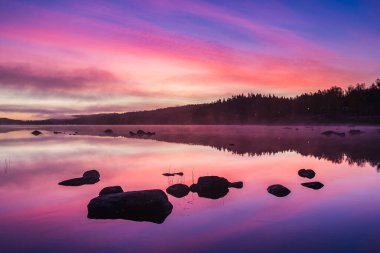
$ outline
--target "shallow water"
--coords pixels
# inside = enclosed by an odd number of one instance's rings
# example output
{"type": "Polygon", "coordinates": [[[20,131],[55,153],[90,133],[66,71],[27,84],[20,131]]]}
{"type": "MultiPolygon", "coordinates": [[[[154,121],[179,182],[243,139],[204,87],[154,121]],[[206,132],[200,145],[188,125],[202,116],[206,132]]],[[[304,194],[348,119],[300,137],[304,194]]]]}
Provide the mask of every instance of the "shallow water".
{"type": "Polygon", "coordinates": [[[62,126],[16,127],[0,126],[0,252],[241,252],[380,252],[380,220],[377,216],[380,212],[380,175],[378,171],[380,160],[380,135],[377,127],[319,126],[79,126],[62,126]],[[183,198],[168,197],[175,208],[162,224],[124,220],[93,220],[87,218],[87,204],[104,186],[119,185],[126,191],[153,189],[165,189],[172,184],[179,183],[190,185],[200,176],[214,175],[224,177],[231,181],[244,181],[243,189],[230,188],[227,195],[216,200],[198,197],[197,193],[191,193],[183,198]],[[101,173],[100,183],[75,187],[58,186],[59,181],[79,176],[88,169],[96,169],[101,173]],[[282,199],[267,193],[267,187],[273,184],[282,184],[290,189],[291,193],[282,199]],[[154,136],[141,138],[129,136],[129,131],[143,129],[157,132],[154,136]],[[300,168],[310,168],[316,172],[316,177],[311,180],[299,177],[297,173],[300,168]],[[321,190],[315,190],[303,187],[300,183],[318,181],[325,185],[321,190]],[[320,135],[328,129],[346,133],[345,137],[320,135]],[[166,172],[183,172],[185,176],[165,177],[161,175],[166,172]],[[361,129],[365,133],[358,135],[348,135],[349,129],[361,129]],[[44,133],[38,137],[29,133],[37,128],[44,133]],[[102,133],[107,128],[113,128],[113,134],[102,133]],[[61,130],[64,134],[52,134],[61,130]]]}

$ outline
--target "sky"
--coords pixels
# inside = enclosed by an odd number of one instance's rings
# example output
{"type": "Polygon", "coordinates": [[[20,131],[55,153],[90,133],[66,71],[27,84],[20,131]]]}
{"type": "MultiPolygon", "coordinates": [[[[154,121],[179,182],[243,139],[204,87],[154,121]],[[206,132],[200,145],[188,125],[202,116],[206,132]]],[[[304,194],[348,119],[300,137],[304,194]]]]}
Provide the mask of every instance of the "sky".
{"type": "Polygon", "coordinates": [[[20,119],[66,118],[72,115],[146,110],[164,107],[208,102],[238,94],[259,93],[289,96],[325,89],[335,85],[345,88],[356,83],[370,84],[380,77],[380,30],[379,1],[312,1],[271,0],[263,1],[182,0],[90,1],[73,0],[63,1],[44,0],[36,1],[0,0],[0,117],[20,119]]]}

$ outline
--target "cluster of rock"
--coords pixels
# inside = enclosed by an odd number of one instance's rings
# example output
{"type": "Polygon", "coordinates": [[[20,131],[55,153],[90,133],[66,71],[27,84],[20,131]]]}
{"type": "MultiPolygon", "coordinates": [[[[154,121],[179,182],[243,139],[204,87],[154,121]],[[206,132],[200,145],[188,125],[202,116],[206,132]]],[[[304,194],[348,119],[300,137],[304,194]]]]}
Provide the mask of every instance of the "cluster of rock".
{"type": "Polygon", "coordinates": [[[100,173],[96,170],[90,170],[83,173],[82,177],[65,180],[61,182],[57,183],[60,185],[67,186],[78,186],[90,184],[94,184],[100,181],[100,173]]]}
{"type": "Polygon", "coordinates": [[[136,136],[140,137],[145,136],[150,136],[155,135],[155,132],[149,132],[151,131],[146,132],[140,129],[140,131],[139,129],[136,133],[132,131],[131,131],[128,133],[132,136],[136,136]]]}
{"type": "MultiPolygon", "coordinates": [[[[267,188],[268,193],[269,193],[277,197],[284,197],[290,194],[291,192],[288,188],[284,186],[279,184],[274,184],[276,185],[272,185],[267,188]]],[[[309,179],[313,179],[314,178],[316,174],[313,170],[309,169],[300,169],[297,174],[301,177],[309,179]]],[[[318,190],[325,186],[321,183],[316,181],[314,182],[309,182],[301,183],[302,186],[316,190],[318,190]]]]}
{"type": "Polygon", "coordinates": [[[190,187],[184,184],[176,184],[169,186],[166,190],[167,193],[175,197],[180,198],[185,197],[190,191],[198,194],[199,197],[207,198],[212,199],[218,199],[226,196],[229,191],[229,187],[238,188],[243,188],[243,182],[237,182],[231,183],[226,179],[222,177],[214,176],[205,176],[203,177],[199,177],[197,183],[190,186],[190,187]]]}
{"type": "MultiPolygon", "coordinates": [[[[346,136],[346,133],[344,132],[338,132],[330,130],[326,131],[325,131],[320,134],[322,134],[327,136],[331,136],[334,135],[342,137],[346,136]]],[[[357,135],[362,134],[365,132],[357,129],[350,129],[348,133],[350,134],[348,135],[357,135]]]]}
{"type": "Polygon", "coordinates": [[[330,130],[326,131],[325,131],[320,134],[322,134],[328,136],[336,135],[337,136],[344,137],[346,134],[343,132],[338,132],[330,130]]]}

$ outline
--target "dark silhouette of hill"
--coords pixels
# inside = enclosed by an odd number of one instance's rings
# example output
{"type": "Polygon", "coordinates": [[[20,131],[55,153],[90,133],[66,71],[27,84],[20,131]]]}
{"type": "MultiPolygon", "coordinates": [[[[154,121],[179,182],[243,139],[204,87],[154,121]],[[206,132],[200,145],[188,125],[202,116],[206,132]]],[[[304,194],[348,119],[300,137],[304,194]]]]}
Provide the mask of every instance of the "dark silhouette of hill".
{"type": "MultiPolygon", "coordinates": [[[[22,124],[82,124],[86,125],[113,124],[242,124],[283,123],[380,123],[380,79],[377,79],[375,83],[367,87],[363,84],[359,84],[352,86],[345,90],[338,87],[333,87],[329,89],[312,93],[306,93],[292,98],[258,94],[239,95],[226,99],[220,99],[212,103],[172,107],[147,111],[89,115],[78,115],[71,119],[54,119],[35,121],[26,121],[22,124]]],[[[18,121],[14,124],[20,124],[18,121]]]]}
{"type": "Polygon", "coordinates": [[[11,125],[20,124],[24,123],[24,122],[20,120],[16,120],[5,118],[0,118],[0,125],[11,125]]]}

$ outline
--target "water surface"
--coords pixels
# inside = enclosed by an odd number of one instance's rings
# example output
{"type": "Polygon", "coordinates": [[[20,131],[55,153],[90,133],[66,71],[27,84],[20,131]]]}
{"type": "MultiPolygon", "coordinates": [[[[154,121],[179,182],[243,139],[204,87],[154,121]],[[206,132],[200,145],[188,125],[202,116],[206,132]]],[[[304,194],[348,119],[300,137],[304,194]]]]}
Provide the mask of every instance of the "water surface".
{"type": "Polygon", "coordinates": [[[187,252],[380,252],[379,232],[380,190],[378,169],[380,162],[380,135],[377,127],[319,126],[104,126],[59,126],[19,127],[1,126],[0,131],[0,236],[1,252],[187,252]],[[87,218],[87,204],[104,186],[119,185],[126,191],[153,189],[165,189],[173,183],[192,184],[199,176],[214,175],[224,177],[231,181],[243,181],[244,185],[242,189],[231,188],[226,196],[215,200],[200,197],[194,192],[183,198],[168,197],[175,208],[162,224],[124,220],[92,220],[87,218]],[[100,183],[75,187],[58,186],[59,181],[79,176],[88,169],[97,169],[101,175],[100,183]],[[267,186],[280,183],[292,191],[287,197],[281,199],[267,193],[267,186]],[[318,174],[311,180],[299,177],[297,173],[300,168],[311,168],[318,174]],[[153,137],[130,137],[129,132],[141,129],[157,132],[153,137]],[[321,190],[314,190],[303,187],[302,182],[319,181],[325,185],[321,190]],[[320,135],[327,129],[347,133],[345,137],[320,135]],[[170,172],[183,172],[185,176],[165,177],[161,173],[170,172]],[[349,129],[361,129],[365,133],[357,135],[348,135],[349,129]],[[37,128],[44,134],[35,137],[29,133],[37,128]],[[108,128],[114,129],[112,135],[102,132],[108,128]],[[65,133],[54,135],[53,131],[60,131],[65,133]]]}

